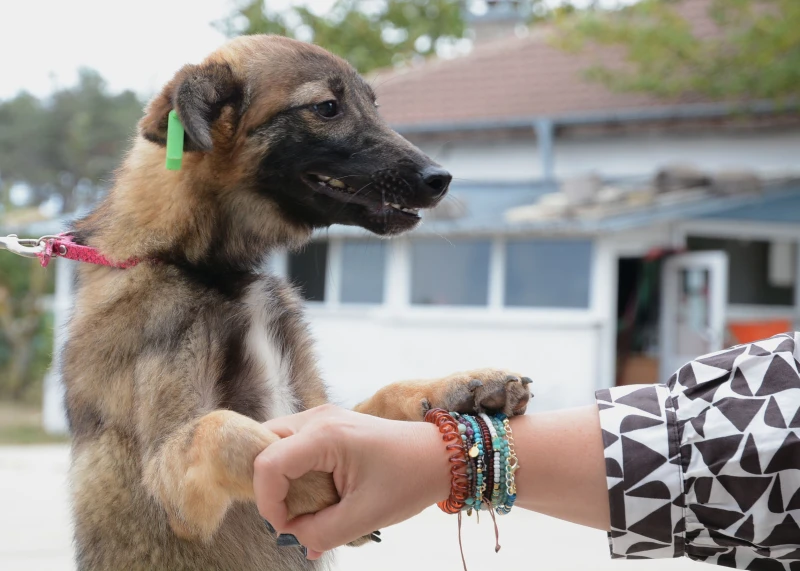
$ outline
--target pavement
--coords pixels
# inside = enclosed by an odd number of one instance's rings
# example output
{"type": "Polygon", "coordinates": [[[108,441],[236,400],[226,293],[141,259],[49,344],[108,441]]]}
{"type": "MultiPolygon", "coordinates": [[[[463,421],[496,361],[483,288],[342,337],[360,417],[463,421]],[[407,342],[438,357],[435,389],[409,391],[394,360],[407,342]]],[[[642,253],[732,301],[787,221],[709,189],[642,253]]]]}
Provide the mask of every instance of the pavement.
{"type": "MultiPolygon", "coordinates": [[[[69,453],[67,445],[0,446],[0,571],[74,571],[67,480],[69,453]]],[[[465,519],[463,527],[464,554],[469,569],[535,569],[539,571],[701,571],[712,568],[688,560],[624,561],[610,560],[605,533],[517,509],[510,515],[498,519],[502,549],[494,554],[494,534],[491,519],[485,516],[478,525],[473,518],[465,519]]],[[[402,524],[383,530],[383,542],[359,548],[341,548],[337,553],[334,571],[404,571],[411,570],[462,571],[456,519],[433,508],[402,524]]]]}

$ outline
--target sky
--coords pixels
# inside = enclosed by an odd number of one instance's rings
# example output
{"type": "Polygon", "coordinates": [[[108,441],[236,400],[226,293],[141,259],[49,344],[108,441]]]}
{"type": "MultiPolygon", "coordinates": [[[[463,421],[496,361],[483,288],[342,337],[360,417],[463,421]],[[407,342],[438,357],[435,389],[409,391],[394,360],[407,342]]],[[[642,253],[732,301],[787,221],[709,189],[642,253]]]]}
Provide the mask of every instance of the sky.
{"type": "MultiPolygon", "coordinates": [[[[47,95],[57,88],[74,85],[80,66],[96,69],[107,81],[112,92],[131,88],[144,97],[152,96],[184,64],[198,62],[225,41],[225,37],[210,24],[231,14],[235,0],[0,0],[0,99],[9,98],[24,90],[38,96],[47,95]]],[[[324,11],[334,0],[311,0],[304,3],[317,11],[324,11]]],[[[269,0],[269,6],[274,9],[291,4],[293,0],[269,0]]]]}

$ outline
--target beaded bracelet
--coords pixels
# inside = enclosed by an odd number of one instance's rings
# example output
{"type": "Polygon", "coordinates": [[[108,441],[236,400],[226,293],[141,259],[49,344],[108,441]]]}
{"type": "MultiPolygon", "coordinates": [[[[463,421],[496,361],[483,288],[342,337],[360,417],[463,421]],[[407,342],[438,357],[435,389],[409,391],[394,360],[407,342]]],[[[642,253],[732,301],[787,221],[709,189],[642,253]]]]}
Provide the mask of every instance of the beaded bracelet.
{"type": "Polygon", "coordinates": [[[502,482],[500,460],[500,449],[497,431],[493,421],[487,414],[481,412],[480,416],[484,421],[488,427],[491,436],[492,448],[493,452],[491,460],[493,468],[494,482],[493,488],[491,491],[491,504],[494,509],[499,505],[499,501],[501,494],[501,488],[502,482]]]}
{"type": "Polygon", "coordinates": [[[486,487],[484,480],[485,474],[484,449],[485,447],[482,433],[476,419],[466,415],[467,422],[469,422],[475,436],[473,448],[470,449],[469,455],[474,461],[476,468],[476,477],[474,497],[471,504],[476,510],[480,510],[483,502],[483,497],[486,487]]]}
{"type": "Polygon", "coordinates": [[[425,420],[437,425],[447,445],[446,449],[453,452],[450,458],[452,479],[451,492],[448,499],[438,504],[443,511],[452,514],[466,511],[470,516],[473,510],[479,511],[485,507],[502,515],[510,513],[516,499],[515,471],[519,468],[519,461],[515,453],[513,437],[509,420],[503,413],[493,416],[482,413],[476,416],[447,412],[442,409],[431,409],[426,415],[425,420]]]}
{"type": "Polygon", "coordinates": [[[494,419],[499,436],[502,440],[500,456],[501,458],[501,467],[503,482],[503,493],[498,506],[498,513],[500,513],[500,509],[506,504],[509,491],[508,481],[509,475],[509,456],[507,436],[504,426],[500,418],[496,418],[494,419]]]}
{"type": "MultiPolygon", "coordinates": [[[[425,421],[436,424],[443,436],[448,452],[454,452],[450,456],[452,481],[449,499],[436,503],[445,513],[458,515],[459,543],[464,571],[466,566],[461,537],[462,511],[471,516],[473,510],[479,512],[485,506],[494,521],[494,512],[501,515],[509,514],[516,500],[515,472],[520,466],[515,452],[514,441],[509,420],[504,414],[490,416],[484,413],[474,416],[453,412],[449,413],[442,409],[430,409],[425,416],[425,421]]],[[[500,551],[499,530],[495,520],[495,551],[500,551]]]]}
{"type": "Polygon", "coordinates": [[[490,432],[486,423],[481,417],[475,417],[475,421],[479,424],[483,437],[485,454],[484,457],[484,464],[486,465],[487,475],[486,484],[484,490],[488,490],[488,495],[484,494],[483,500],[487,505],[490,511],[492,508],[491,501],[495,480],[493,457],[493,450],[490,432]]]}
{"type": "Polygon", "coordinates": [[[458,422],[459,431],[462,435],[462,439],[468,452],[467,456],[468,466],[467,472],[470,482],[470,496],[465,501],[465,508],[470,516],[472,508],[480,509],[484,487],[483,478],[484,474],[483,461],[483,439],[478,425],[472,417],[454,412],[450,413],[458,422]]]}
{"type": "Polygon", "coordinates": [[[516,455],[512,430],[508,418],[502,415],[502,421],[506,436],[506,440],[508,451],[506,463],[506,485],[507,495],[506,500],[503,505],[498,509],[498,513],[505,515],[511,511],[516,499],[515,473],[519,466],[519,462],[516,455]]]}

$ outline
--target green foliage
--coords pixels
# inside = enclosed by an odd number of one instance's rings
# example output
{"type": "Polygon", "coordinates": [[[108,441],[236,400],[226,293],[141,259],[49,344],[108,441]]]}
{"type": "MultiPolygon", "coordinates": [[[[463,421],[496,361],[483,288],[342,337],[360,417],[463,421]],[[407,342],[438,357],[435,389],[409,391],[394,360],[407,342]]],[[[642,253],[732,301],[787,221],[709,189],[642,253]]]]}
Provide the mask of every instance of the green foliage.
{"type": "Polygon", "coordinates": [[[700,95],[721,99],[765,99],[782,100],[793,99],[800,95],[800,3],[796,0],[709,0],[709,17],[717,27],[718,33],[698,35],[692,24],[679,14],[680,0],[642,0],[633,6],[619,10],[607,11],[597,9],[581,11],[561,19],[559,44],[566,49],[583,50],[595,43],[624,49],[628,65],[624,68],[597,65],[588,70],[588,77],[601,82],[616,90],[646,92],[664,96],[700,95]]]}
{"type": "Polygon", "coordinates": [[[6,254],[0,255],[0,399],[36,401],[41,398],[42,380],[51,362],[53,338],[52,314],[46,311],[42,304],[44,295],[52,294],[54,289],[52,269],[42,269],[37,260],[6,254]]]}
{"type": "MultiPolygon", "coordinates": [[[[65,211],[72,212],[79,206],[95,199],[99,191],[105,187],[129,142],[143,106],[132,91],[114,95],[108,93],[104,82],[95,71],[82,70],[77,86],[57,91],[44,100],[24,93],[0,104],[0,214],[11,206],[7,191],[16,183],[26,183],[33,191],[34,205],[56,194],[62,196],[65,211]]],[[[43,305],[44,297],[53,290],[53,271],[40,268],[37,261],[0,253],[0,399],[35,401],[41,397],[42,379],[51,361],[53,333],[52,316],[43,305]]]]}
{"type": "Polygon", "coordinates": [[[134,93],[129,91],[114,95],[108,93],[103,79],[94,71],[82,70],[78,84],[74,87],[57,91],[47,99],[41,100],[25,93],[5,102],[0,102],[0,190],[7,190],[15,182],[25,182],[33,188],[38,202],[55,193],[63,196],[67,212],[73,210],[78,204],[94,198],[98,188],[105,186],[129,142],[143,106],[134,93]]]}
{"type": "Polygon", "coordinates": [[[437,46],[463,37],[466,30],[460,2],[452,0],[338,0],[326,15],[317,15],[305,6],[296,6],[280,13],[268,9],[264,0],[249,0],[220,26],[229,35],[264,33],[279,34],[312,41],[346,59],[362,73],[435,53],[437,46]]]}

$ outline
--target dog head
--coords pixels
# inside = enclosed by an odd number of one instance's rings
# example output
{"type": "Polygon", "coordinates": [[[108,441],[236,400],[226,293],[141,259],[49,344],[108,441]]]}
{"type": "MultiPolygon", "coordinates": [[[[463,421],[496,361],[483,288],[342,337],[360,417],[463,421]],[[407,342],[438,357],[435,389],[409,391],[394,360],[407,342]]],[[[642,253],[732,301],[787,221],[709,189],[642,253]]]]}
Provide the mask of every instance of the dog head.
{"type": "Polygon", "coordinates": [[[279,209],[283,219],[298,227],[315,228],[338,224],[359,226],[379,235],[394,235],[411,229],[420,222],[419,210],[435,206],[445,195],[452,176],[388,126],[379,114],[374,91],[347,62],[316,46],[277,36],[256,35],[236,38],[199,65],[185,66],[151,103],[139,127],[146,140],[164,146],[168,112],[175,109],[184,126],[186,155],[183,168],[201,179],[205,188],[217,188],[221,197],[244,207],[243,217],[259,211],[257,201],[272,201],[279,209]]]}

